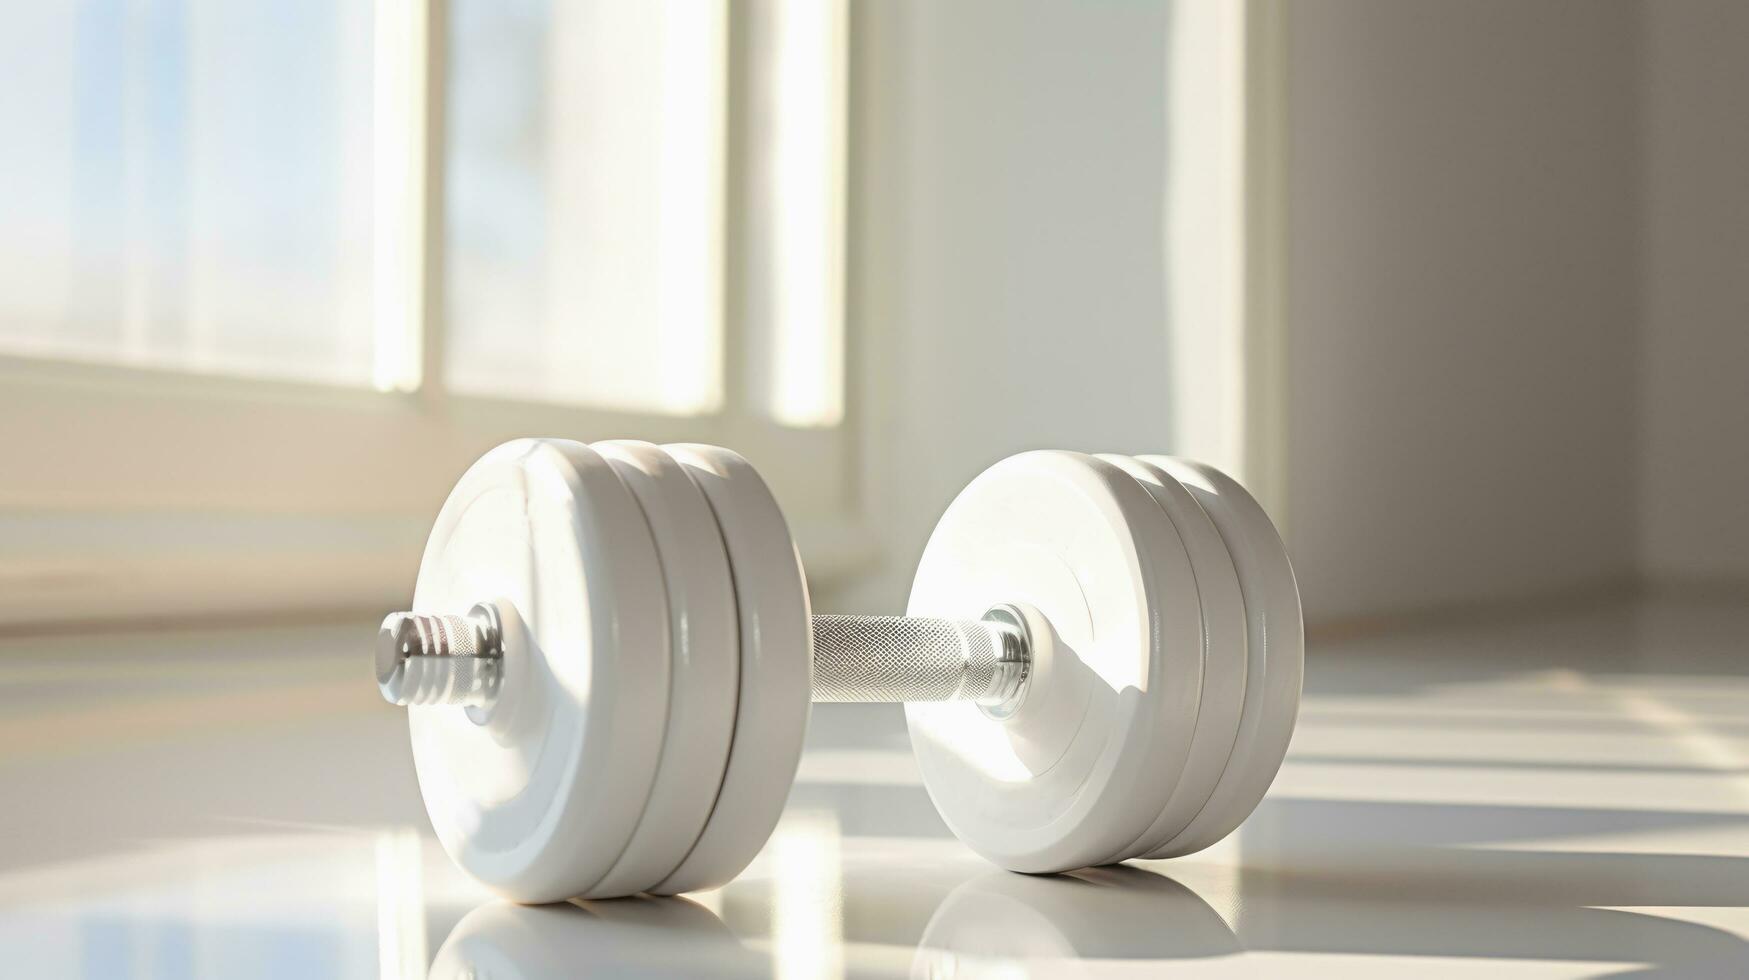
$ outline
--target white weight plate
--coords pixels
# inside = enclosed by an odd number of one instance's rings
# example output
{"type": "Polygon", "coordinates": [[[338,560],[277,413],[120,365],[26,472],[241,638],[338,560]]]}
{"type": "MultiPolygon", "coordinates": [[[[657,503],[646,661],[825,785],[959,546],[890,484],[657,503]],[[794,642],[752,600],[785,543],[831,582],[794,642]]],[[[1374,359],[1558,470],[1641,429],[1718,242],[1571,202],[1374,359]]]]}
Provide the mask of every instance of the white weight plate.
{"type": "Polygon", "coordinates": [[[1201,810],[1224,771],[1237,737],[1248,669],[1245,608],[1231,556],[1214,525],[1195,498],[1181,483],[1152,464],[1130,457],[1102,456],[1132,475],[1153,495],[1174,525],[1191,556],[1203,622],[1204,673],[1196,729],[1189,758],[1169,803],[1148,829],[1125,851],[1125,858],[1136,857],[1169,840],[1201,810]]]}
{"type": "Polygon", "coordinates": [[[1123,852],[1124,859],[1140,856],[1174,837],[1202,810],[1226,767],[1236,739],[1246,683],[1247,664],[1245,608],[1232,558],[1214,525],[1191,493],[1178,481],[1155,466],[1129,457],[1101,454],[1102,458],[1128,473],[1148,490],[1173,524],[1190,557],[1202,618],[1203,673],[1199,707],[1189,757],[1166,805],[1146,829],[1123,852]]]}
{"type": "Polygon", "coordinates": [[[1295,725],[1303,675],[1304,635],[1300,602],[1293,571],[1281,538],[1264,510],[1243,487],[1213,466],[1167,456],[1142,456],[1143,460],[1173,476],[1195,495],[1221,535],[1231,553],[1246,606],[1249,668],[1240,730],[1225,772],[1204,808],[1181,833],[1146,855],[1150,859],[1177,856],[1203,849],[1230,834],[1257,806],[1279,770],[1295,725]]]}
{"type": "Polygon", "coordinates": [[[694,848],[672,875],[650,890],[656,894],[673,894],[722,885],[739,873],[759,851],[776,824],[794,777],[809,716],[812,660],[809,602],[798,556],[783,516],[765,483],[745,460],[729,450],[706,445],[684,444],[663,447],[686,468],[711,505],[727,549],[739,615],[741,663],[738,708],[728,761],[714,809],[694,848]]]}
{"type": "Polygon", "coordinates": [[[1041,613],[1055,641],[1034,630],[1035,660],[1022,703],[1002,719],[971,703],[916,703],[906,706],[911,738],[926,788],[948,826],[973,849],[1012,871],[1055,872],[1114,860],[1160,813],[1185,763],[1195,725],[1201,685],[1201,624],[1190,560],[1166,515],[1137,481],[1107,462],[1078,453],[1038,451],[1003,459],[972,481],[947,509],[925,549],[911,592],[909,614],[973,620],[995,605],[1012,604],[1041,613]]]}
{"type": "Polygon", "coordinates": [[[708,502],[683,467],[657,445],[619,440],[591,445],[608,460],[638,500],[651,528],[667,588],[672,656],[666,730],[653,786],[634,833],[617,863],[584,898],[619,897],[643,892],[669,876],[689,852],[704,827],[718,793],[733,732],[738,694],[739,638],[733,583],[721,534],[708,502]]]}
{"type": "Polygon", "coordinates": [[[413,751],[421,791],[437,837],[454,861],[487,886],[520,902],[551,902],[584,893],[610,869],[631,837],[652,783],[666,717],[669,666],[667,596],[654,542],[637,502],[606,460],[583,444],[560,440],[519,440],[490,451],[463,475],[439,514],[422,558],[413,611],[460,615],[482,600],[506,607],[505,656],[499,695],[483,713],[436,705],[408,709],[413,751]]]}

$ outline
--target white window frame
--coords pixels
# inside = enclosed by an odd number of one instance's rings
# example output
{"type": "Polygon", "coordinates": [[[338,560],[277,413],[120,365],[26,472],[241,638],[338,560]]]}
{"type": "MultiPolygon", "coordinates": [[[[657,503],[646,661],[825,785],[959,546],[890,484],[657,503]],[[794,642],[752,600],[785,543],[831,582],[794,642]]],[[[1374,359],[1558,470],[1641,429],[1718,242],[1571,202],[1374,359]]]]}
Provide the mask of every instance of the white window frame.
{"type": "Polygon", "coordinates": [[[756,42],[759,5],[731,4],[723,411],[710,416],[669,417],[461,395],[443,390],[443,159],[445,3],[441,0],[380,0],[377,79],[399,72],[416,84],[385,86],[378,99],[403,99],[402,159],[378,161],[379,172],[400,165],[404,198],[378,200],[379,227],[378,344],[404,343],[418,352],[419,375],[380,370],[377,390],[0,355],[0,445],[7,449],[0,484],[0,624],[82,623],[101,620],[220,618],[316,610],[364,613],[407,603],[428,524],[460,472],[491,445],[522,436],[708,442],[733,447],[755,463],[780,497],[816,584],[865,564],[873,554],[857,508],[854,386],[846,384],[844,419],[835,427],[801,428],[777,424],[751,383],[762,369],[762,341],[748,326],[772,301],[743,256],[766,240],[756,161],[749,161],[747,44],[756,42]]]}

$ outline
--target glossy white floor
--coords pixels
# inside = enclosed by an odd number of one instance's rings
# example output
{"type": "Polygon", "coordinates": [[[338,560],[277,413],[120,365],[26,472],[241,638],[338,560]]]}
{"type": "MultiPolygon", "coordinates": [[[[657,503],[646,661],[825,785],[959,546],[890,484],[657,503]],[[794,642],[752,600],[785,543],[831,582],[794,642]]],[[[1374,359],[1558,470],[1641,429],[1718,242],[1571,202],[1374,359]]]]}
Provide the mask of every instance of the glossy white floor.
{"type": "Polygon", "coordinates": [[[399,712],[377,703],[367,664],[370,623],[318,630],[15,639],[0,645],[0,962],[11,976],[452,976],[697,975],[1138,976],[1169,970],[1234,975],[1749,976],[1749,607],[1666,602],[1491,623],[1463,623],[1317,646],[1310,652],[1305,707],[1288,763],[1270,796],[1238,835],[1204,855],[1043,879],[992,869],[947,836],[917,781],[897,711],[821,708],[786,819],[757,864],[728,888],[682,900],[640,900],[528,909],[499,905],[455,872],[425,832],[399,712]]]}

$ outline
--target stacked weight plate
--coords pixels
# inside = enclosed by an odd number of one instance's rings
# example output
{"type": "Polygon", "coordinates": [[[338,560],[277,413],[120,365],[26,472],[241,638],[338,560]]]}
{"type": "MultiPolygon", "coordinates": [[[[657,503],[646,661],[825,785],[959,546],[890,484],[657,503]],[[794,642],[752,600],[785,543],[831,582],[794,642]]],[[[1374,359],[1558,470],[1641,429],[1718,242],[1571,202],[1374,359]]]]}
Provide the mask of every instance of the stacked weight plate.
{"type": "Polygon", "coordinates": [[[1041,451],[1004,459],[973,481],[944,514],[927,547],[911,591],[910,615],[973,619],[995,604],[1016,603],[1032,615],[1034,658],[1026,699],[1003,716],[968,703],[913,704],[906,707],[913,743],[929,794],[954,832],[986,857],[1015,871],[1050,872],[1199,850],[1227,835],[1253,810],[1280,766],[1297,710],[1304,659],[1298,592],[1280,538],[1260,507],[1235,481],[1201,464],[1160,456],[1129,457],[1041,451]]]}
{"type": "Polygon", "coordinates": [[[414,606],[422,612],[459,613],[485,598],[506,609],[504,685],[486,709],[412,708],[410,725],[421,787],[439,839],[456,861],[486,884],[519,901],[537,902],[649,892],[668,894],[721,885],[747,865],[774,827],[796,765],[808,714],[810,666],[808,598],[790,534],[768,488],[747,463],[732,452],[711,446],[523,439],[492,450],[463,476],[442,509],[422,559],[414,606]]]}
{"type": "MultiPolygon", "coordinates": [[[[410,709],[415,765],[435,831],[452,858],[482,882],[521,902],[691,891],[723,884],[746,867],[774,827],[796,767],[810,706],[811,634],[807,593],[790,533],[766,485],[739,455],[712,446],[526,439],[494,449],[466,472],[442,508],[421,563],[414,610],[460,615],[484,600],[503,617],[502,681],[483,707],[410,709]]],[[[1233,481],[1206,466],[1170,458],[1031,452],[999,462],[973,481],[944,514],[917,569],[911,614],[970,621],[1001,605],[1025,622],[1031,658],[1019,703],[917,702],[906,710],[927,790],[955,834],[992,860],[1015,871],[1045,872],[1196,851],[1227,835],[1255,808],[1279,767],[1297,712],[1303,649],[1298,594],[1281,540],[1257,503],[1233,481]]]]}

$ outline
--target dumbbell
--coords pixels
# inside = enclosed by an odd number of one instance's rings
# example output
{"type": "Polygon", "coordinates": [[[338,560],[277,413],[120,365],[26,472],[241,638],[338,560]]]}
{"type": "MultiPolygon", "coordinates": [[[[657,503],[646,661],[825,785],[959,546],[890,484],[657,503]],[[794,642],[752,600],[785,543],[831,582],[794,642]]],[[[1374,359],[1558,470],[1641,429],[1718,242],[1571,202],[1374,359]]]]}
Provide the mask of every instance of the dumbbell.
{"type": "Polygon", "coordinates": [[[1279,767],[1295,722],[1304,660],[1298,592],[1282,542],[1263,510],[1239,484],[1209,466],[1175,458],[1032,451],[1004,459],[976,477],[949,506],[924,548],[905,617],[812,616],[800,559],[780,509],[756,470],[735,452],[713,446],[530,439],[496,447],[465,472],[441,509],[422,556],[411,612],[390,614],[378,634],[375,669],[384,698],[407,706],[418,785],[439,841],[461,868],[506,897],[526,903],[693,891],[723,885],[747,867],[775,826],[796,770],[812,701],[902,702],[923,784],[950,829],[974,850],[1011,871],[1042,873],[1191,853],[1224,838],[1256,807],[1279,767]]]}

